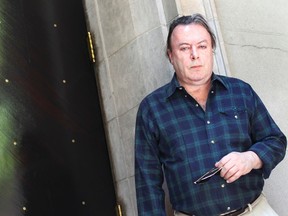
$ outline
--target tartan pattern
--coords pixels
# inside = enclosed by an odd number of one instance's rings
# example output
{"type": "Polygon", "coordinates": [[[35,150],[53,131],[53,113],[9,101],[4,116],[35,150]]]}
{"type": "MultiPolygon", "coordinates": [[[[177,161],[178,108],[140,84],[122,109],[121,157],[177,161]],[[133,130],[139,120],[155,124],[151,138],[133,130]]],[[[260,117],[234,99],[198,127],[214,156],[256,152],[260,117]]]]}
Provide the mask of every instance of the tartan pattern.
{"type": "Polygon", "coordinates": [[[162,170],[164,171],[170,196],[171,203],[174,209],[197,215],[215,215],[244,206],[260,194],[264,184],[264,178],[268,178],[272,170],[284,157],[287,143],[286,138],[274,122],[261,100],[250,85],[238,79],[212,74],[212,87],[207,102],[205,112],[198,104],[179,84],[175,74],[171,82],[151,93],[141,103],[137,114],[135,134],[135,177],[138,212],[139,216],[165,216],[164,193],[162,187],[164,176],[162,170]],[[261,170],[253,170],[233,183],[228,184],[217,174],[204,184],[196,185],[192,183],[210,169],[225,155],[233,151],[241,152],[251,150],[260,157],[264,165],[261,170]]]}

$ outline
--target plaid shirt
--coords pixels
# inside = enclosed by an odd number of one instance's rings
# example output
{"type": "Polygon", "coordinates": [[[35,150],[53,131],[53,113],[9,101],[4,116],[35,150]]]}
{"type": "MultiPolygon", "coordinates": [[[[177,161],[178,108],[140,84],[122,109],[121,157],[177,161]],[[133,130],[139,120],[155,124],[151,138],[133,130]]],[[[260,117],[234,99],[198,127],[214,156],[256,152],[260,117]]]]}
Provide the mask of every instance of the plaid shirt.
{"type": "Polygon", "coordinates": [[[286,138],[274,122],[260,99],[250,86],[246,83],[237,79],[212,74],[212,87],[208,97],[205,112],[200,106],[179,84],[175,74],[171,82],[148,95],[141,103],[137,114],[135,142],[135,175],[138,210],[139,216],[165,216],[165,199],[162,187],[164,176],[162,170],[164,170],[166,180],[173,209],[186,212],[192,215],[210,216],[236,209],[243,207],[254,199],[261,193],[264,183],[264,178],[268,178],[272,170],[284,157],[287,143],[286,138]],[[254,151],[263,162],[263,169],[254,170],[232,183],[228,184],[218,174],[205,183],[196,185],[192,183],[207,171],[214,167],[215,163],[227,154],[233,151],[241,152],[249,150],[254,151]]]}

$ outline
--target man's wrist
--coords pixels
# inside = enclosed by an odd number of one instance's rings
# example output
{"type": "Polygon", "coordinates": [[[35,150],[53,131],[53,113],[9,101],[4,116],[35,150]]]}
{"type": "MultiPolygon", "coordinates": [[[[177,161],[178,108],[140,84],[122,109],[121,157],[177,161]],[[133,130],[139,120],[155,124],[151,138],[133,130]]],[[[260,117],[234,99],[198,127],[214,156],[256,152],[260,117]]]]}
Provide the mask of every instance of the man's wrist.
{"type": "Polygon", "coordinates": [[[252,151],[248,151],[251,157],[252,165],[253,163],[252,168],[254,169],[258,169],[262,168],[263,164],[263,163],[262,161],[256,153],[252,151]]]}

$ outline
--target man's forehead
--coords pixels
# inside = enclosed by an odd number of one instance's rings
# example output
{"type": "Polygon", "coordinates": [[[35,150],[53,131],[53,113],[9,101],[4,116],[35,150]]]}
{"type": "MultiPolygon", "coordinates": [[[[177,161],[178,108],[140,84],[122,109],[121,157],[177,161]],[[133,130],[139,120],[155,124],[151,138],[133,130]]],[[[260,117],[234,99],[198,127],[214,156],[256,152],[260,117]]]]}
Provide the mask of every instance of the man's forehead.
{"type": "Polygon", "coordinates": [[[193,43],[199,43],[204,42],[211,43],[211,37],[209,33],[202,25],[197,24],[181,25],[183,24],[176,26],[171,36],[172,40],[172,44],[174,40],[175,41],[183,43],[190,43],[192,39],[193,41],[193,43]]]}

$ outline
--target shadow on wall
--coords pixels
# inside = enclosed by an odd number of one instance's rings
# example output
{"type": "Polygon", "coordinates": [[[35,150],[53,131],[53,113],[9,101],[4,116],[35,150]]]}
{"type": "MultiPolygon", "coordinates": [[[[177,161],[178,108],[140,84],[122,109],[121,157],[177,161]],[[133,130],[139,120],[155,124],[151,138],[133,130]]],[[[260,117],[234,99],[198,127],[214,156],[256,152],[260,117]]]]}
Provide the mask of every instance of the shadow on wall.
{"type": "Polygon", "coordinates": [[[163,186],[163,188],[165,192],[165,202],[166,212],[167,216],[173,216],[174,214],[173,215],[173,211],[169,198],[169,194],[166,182],[166,181],[165,179],[163,186]]]}

